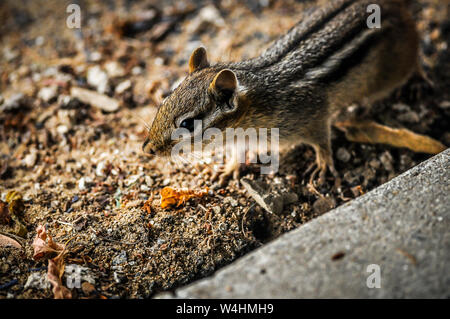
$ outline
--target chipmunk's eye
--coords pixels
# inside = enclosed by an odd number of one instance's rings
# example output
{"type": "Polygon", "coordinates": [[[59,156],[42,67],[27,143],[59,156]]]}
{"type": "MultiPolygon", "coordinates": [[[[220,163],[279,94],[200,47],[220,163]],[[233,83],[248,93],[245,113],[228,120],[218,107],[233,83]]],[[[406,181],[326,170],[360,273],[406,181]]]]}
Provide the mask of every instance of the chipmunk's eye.
{"type": "Polygon", "coordinates": [[[186,128],[187,129],[191,132],[195,131],[194,130],[194,118],[187,118],[180,123],[180,127],[182,128],[186,128]]]}

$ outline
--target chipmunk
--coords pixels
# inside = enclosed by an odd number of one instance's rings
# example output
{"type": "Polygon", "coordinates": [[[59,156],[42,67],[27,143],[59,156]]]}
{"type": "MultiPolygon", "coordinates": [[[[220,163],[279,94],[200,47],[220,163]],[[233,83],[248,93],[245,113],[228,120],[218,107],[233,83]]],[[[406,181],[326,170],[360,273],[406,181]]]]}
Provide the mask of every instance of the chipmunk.
{"type": "MultiPolygon", "coordinates": [[[[171,138],[171,132],[180,127],[194,131],[194,120],[203,120],[203,131],[212,126],[223,130],[228,127],[279,128],[280,142],[292,144],[305,143],[310,144],[316,152],[315,168],[310,177],[310,183],[317,181],[319,185],[323,183],[328,168],[334,176],[339,177],[333,164],[330,136],[331,124],[345,131],[348,140],[367,143],[384,143],[399,147],[406,147],[418,152],[438,153],[446,148],[443,144],[426,136],[417,134],[405,129],[394,129],[369,121],[350,120],[333,124],[334,114],[356,103],[370,104],[379,99],[386,97],[395,89],[405,83],[418,68],[418,36],[413,19],[408,10],[407,0],[336,0],[316,10],[293,27],[258,57],[240,62],[209,64],[205,48],[200,47],[194,51],[189,60],[189,75],[163,102],[154,119],[143,147],[144,152],[159,155],[168,155],[175,142],[171,138]],[[369,28],[367,22],[369,14],[367,9],[370,4],[377,4],[381,9],[381,28],[369,28]]],[[[222,174],[221,185],[235,168],[234,164],[222,174]]]]}

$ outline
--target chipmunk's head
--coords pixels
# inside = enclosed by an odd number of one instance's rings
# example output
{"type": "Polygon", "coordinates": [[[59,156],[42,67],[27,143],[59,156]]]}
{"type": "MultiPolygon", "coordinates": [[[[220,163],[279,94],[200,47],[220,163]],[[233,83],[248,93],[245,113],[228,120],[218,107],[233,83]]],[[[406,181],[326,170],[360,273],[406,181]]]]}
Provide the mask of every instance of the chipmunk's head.
{"type": "Polygon", "coordinates": [[[240,113],[239,106],[242,95],[238,88],[238,80],[235,73],[231,70],[209,65],[205,49],[200,47],[192,53],[189,62],[189,74],[185,79],[162,103],[154,119],[147,138],[143,145],[143,152],[160,155],[169,155],[174,145],[178,143],[180,139],[171,137],[178,136],[178,132],[185,132],[191,135],[202,134],[206,129],[214,127],[222,130],[228,127],[233,127],[240,113]]]}

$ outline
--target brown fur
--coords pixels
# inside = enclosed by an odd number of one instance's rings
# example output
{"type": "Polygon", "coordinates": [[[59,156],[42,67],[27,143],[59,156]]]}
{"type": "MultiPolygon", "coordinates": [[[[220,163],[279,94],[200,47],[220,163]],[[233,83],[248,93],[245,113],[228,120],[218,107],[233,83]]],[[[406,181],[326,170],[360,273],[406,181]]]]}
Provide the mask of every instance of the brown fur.
{"type": "MultiPolygon", "coordinates": [[[[280,128],[280,136],[285,143],[305,142],[314,146],[317,152],[317,159],[322,178],[327,165],[334,171],[330,144],[330,127],[333,113],[353,103],[375,100],[385,96],[405,81],[417,67],[418,36],[404,0],[336,0],[317,10],[295,26],[260,56],[250,60],[234,63],[209,64],[204,49],[195,50],[189,62],[189,75],[163,103],[154,120],[144,150],[159,154],[167,153],[173,145],[170,136],[184,118],[196,118],[204,120],[204,128],[215,127],[222,129],[229,127],[280,128]],[[369,15],[366,11],[367,6],[373,3],[380,4],[382,28],[369,30],[365,21],[369,15]],[[228,68],[238,84],[235,88],[219,87],[214,80],[217,74],[228,68]]],[[[227,83],[233,83],[228,74],[227,83]]]]}

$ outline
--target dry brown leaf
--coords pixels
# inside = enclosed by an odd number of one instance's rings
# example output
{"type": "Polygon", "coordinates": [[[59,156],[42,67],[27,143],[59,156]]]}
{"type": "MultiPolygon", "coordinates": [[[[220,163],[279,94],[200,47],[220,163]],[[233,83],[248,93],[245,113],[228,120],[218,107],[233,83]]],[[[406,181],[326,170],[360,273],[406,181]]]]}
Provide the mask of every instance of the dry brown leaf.
{"type": "Polygon", "coordinates": [[[65,266],[64,257],[65,253],[63,250],[58,256],[52,259],[49,259],[48,264],[48,269],[47,276],[49,281],[53,287],[53,293],[55,299],[71,299],[72,295],[70,290],[62,284],[62,277],[64,273],[65,266]]]}
{"type": "Polygon", "coordinates": [[[37,232],[36,236],[33,241],[32,246],[34,249],[33,259],[36,260],[43,258],[44,256],[48,256],[52,253],[56,253],[60,254],[64,250],[65,246],[57,243],[53,241],[51,235],[47,234],[45,227],[41,225],[39,225],[36,230],[37,232]]]}
{"type": "Polygon", "coordinates": [[[146,210],[147,214],[151,214],[152,210],[151,208],[151,204],[150,200],[147,200],[144,204],[143,208],[146,210]]]}
{"type": "Polygon", "coordinates": [[[16,248],[21,249],[22,247],[19,242],[7,236],[0,234],[0,247],[12,247],[16,248]]]}
{"type": "Polygon", "coordinates": [[[9,214],[8,205],[8,204],[0,200],[0,224],[5,224],[5,225],[9,223],[11,219],[9,214]]]}
{"type": "Polygon", "coordinates": [[[65,257],[65,245],[54,242],[52,236],[46,232],[45,226],[39,225],[36,230],[37,234],[33,241],[32,245],[34,249],[33,259],[37,260],[48,256],[53,253],[57,253],[57,256],[48,260],[48,270],[47,274],[48,280],[53,287],[54,299],[71,299],[72,297],[71,291],[62,284],[62,278],[65,268],[64,255],[65,257]]]}
{"type": "Polygon", "coordinates": [[[176,189],[171,187],[164,187],[161,191],[161,208],[167,208],[173,206],[179,207],[181,205],[191,198],[200,198],[208,194],[209,189],[206,187],[204,190],[196,191],[180,189],[176,189]]]}
{"type": "Polygon", "coordinates": [[[146,210],[147,214],[151,214],[152,212],[152,205],[154,196],[154,192],[152,192],[151,195],[147,201],[145,201],[143,208],[146,210]]]}

